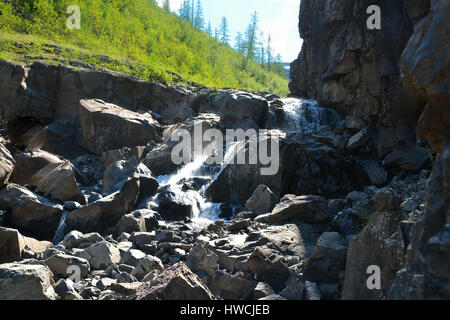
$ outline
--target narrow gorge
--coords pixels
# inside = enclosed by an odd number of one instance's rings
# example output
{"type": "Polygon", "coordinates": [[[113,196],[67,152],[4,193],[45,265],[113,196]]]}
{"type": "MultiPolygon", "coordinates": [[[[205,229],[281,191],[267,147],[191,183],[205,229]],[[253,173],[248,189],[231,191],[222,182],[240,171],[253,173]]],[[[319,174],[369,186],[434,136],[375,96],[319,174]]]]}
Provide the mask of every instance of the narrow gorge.
{"type": "Polygon", "coordinates": [[[0,300],[16,299],[53,300],[389,300],[450,299],[450,81],[450,47],[450,2],[434,0],[341,0],[325,1],[301,0],[299,31],[304,43],[298,59],[291,64],[290,97],[284,98],[271,93],[231,89],[215,89],[184,84],[170,86],[96,68],[73,59],[64,66],[40,59],[21,64],[0,60],[0,100],[1,116],[0,155],[0,300]],[[194,138],[208,130],[225,135],[230,129],[255,134],[220,143],[220,149],[209,149],[212,140],[189,144],[192,162],[177,165],[173,160],[174,149],[180,145],[173,135],[180,131],[194,138]],[[378,4],[382,13],[381,30],[368,30],[366,8],[378,4]],[[265,149],[278,168],[273,176],[260,173],[273,163],[251,162],[253,152],[261,155],[265,149]],[[374,272],[381,276],[369,287],[368,280],[374,272]],[[234,163],[239,153],[248,161],[243,164],[234,163]],[[210,159],[222,154],[222,161],[211,164],[210,159]]]}

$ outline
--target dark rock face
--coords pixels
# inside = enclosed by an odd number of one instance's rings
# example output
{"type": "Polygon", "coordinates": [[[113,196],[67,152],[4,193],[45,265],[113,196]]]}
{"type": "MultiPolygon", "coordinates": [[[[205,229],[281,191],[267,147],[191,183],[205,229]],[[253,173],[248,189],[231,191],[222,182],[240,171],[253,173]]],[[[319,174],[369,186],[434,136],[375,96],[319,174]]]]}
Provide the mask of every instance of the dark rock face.
{"type": "Polygon", "coordinates": [[[404,268],[398,272],[394,283],[389,293],[389,299],[450,299],[450,272],[450,225],[449,221],[450,211],[450,143],[447,143],[444,147],[439,159],[434,168],[428,184],[426,197],[427,209],[410,232],[411,244],[407,254],[408,260],[404,268]]]}
{"type": "MultiPolygon", "coordinates": [[[[374,121],[378,130],[378,153],[381,158],[393,150],[400,144],[414,139],[414,127],[420,113],[420,107],[410,92],[402,87],[399,66],[400,57],[413,31],[414,23],[426,15],[429,8],[429,0],[403,1],[384,1],[352,0],[322,1],[306,0],[301,2],[299,31],[304,41],[303,47],[298,59],[292,63],[290,89],[292,94],[317,100],[322,107],[332,107],[345,115],[355,115],[366,121],[374,121]],[[370,5],[379,5],[382,14],[381,30],[368,30],[367,19],[371,16],[365,12],[370,5]]],[[[446,43],[443,37],[441,43],[446,43]]]]}
{"type": "Polygon", "coordinates": [[[450,27],[448,21],[448,17],[450,13],[450,3],[446,1],[432,1],[431,12],[415,26],[415,30],[404,51],[401,58],[401,71],[404,76],[404,83],[406,87],[415,91],[418,100],[425,106],[418,124],[418,134],[423,138],[428,140],[434,149],[438,152],[442,150],[445,140],[445,135],[450,129],[450,112],[448,107],[450,103],[450,87],[448,77],[450,69],[450,27]]]}
{"type": "Polygon", "coordinates": [[[116,149],[120,149],[124,147],[133,147],[142,146],[159,137],[161,130],[158,123],[153,118],[150,114],[139,114],[105,102],[97,99],[98,100],[80,100],[79,114],[84,141],[84,146],[92,152],[101,155],[103,152],[116,149]]]}
{"type": "Polygon", "coordinates": [[[372,300],[385,299],[387,294],[394,280],[396,272],[401,268],[404,262],[404,254],[405,248],[400,230],[398,226],[401,218],[396,212],[378,212],[371,216],[371,217],[368,225],[349,246],[347,256],[345,280],[342,295],[342,300],[372,300]],[[368,289],[367,282],[369,277],[368,268],[372,266],[378,266],[381,270],[381,289],[375,290],[368,289]]]}

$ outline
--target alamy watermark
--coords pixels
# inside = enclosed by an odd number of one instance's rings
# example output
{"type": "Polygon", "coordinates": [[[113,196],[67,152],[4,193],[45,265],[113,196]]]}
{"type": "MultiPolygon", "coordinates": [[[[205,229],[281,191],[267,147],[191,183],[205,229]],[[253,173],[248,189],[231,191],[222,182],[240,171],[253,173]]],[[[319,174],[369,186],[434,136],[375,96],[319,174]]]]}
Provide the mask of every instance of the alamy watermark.
{"type": "Polygon", "coordinates": [[[81,29],[81,10],[79,6],[75,5],[70,5],[67,9],[67,14],[71,14],[70,15],[67,19],[66,24],[67,28],[71,30],[77,30],[81,29]]]}

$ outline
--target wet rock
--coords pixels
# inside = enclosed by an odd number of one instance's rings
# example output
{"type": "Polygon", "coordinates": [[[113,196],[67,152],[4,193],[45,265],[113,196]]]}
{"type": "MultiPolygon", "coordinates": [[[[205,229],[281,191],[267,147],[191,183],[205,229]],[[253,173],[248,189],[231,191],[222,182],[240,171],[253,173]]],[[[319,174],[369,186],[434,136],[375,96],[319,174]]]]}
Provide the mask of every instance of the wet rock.
{"type": "Polygon", "coordinates": [[[82,192],[78,186],[71,164],[67,161],[60,163],[53,163],[49,164],[34,174],[31,180],[31,184],[37,188],[40,192],[49,194],[52,198],[63,202],[70,201],[75,201],[81,204],[86,204],[86,200],[82,192]]]}
{"type": "Polygon", "coordinates": [[[11,264],[0,264],[0,300],[55,300],[56,296],[54,288],[53,276],[50,271],[46,266],[29,264],[9,263],[11,264]]]}
{"type": "Polygon", "coordinates": [[[2,144],[0,142],[0,187],[4,185],[7,182],[11,175],[13,171],[15,163],[14,159],[7,148],[2,144]]]}
{"type": "Polygon", "coordinates": [[[167,269],[156,278],[140,287],[133,299],[140,300],[213,300],[214,296],[206,286],[202,283],[198,277],[189,270],[184,263],[181,262],[167,269]]]}
{"type": "Polygon", "coordinates": [[[328,219],[327,210],[327,203],[324,198],[317,196],[305,196],[285,195],[276,206],[272,212],[268,217],[272,223],[282,223],[296,221],[302,221],[312,223],[324,222],[328,219]]]}
{"type": "Polygon", "coordinates": [[[76,255],[79,257],[87,260],[92,268],[95,270],[104,270],[113,264],[119,264],[121,259],[120,251],[113,245],[108,242],[104,241],[90,246],[76,255]]]}
{"type": "Polygon", "coordinates": [[[345,272],[345,265],[347,253],[347,246],[345,241],[338,233],[334,232],[335,233],[325,233],[320,237],[312,254],[306,261],[304,265],[304,275],[306,279],[319,283],[326,283],[331,284],[339,282],[341,272],[345,272]]]}
{"type": "Polygon", "coordinates": [[[189,205],[182,203],[176,199],[176,195],[172,192],[168,190],[163,190],[157,197],[156,202],[159,204],[157,209],[159,213],[164,220],[173,221],[184,221],[186,217],[191,217],[192,209],[191,205],[189,205]]]}
{"type": "Polygon", "coordinates": [[[109,196],[96,201],[78,210],[69,213],[66,219],[66,223],[73,229],[86,233],[91,232],[103,232],[110,227],[114,227],[119,221],[122,215],[127,214],[135,208],[139,192],[139,178],[133,177],[125,183],[123,187],[120,191],[109,196]]]}
{"type": "Polygon", "coordinates": [[[100,100],[81,100],[79,107],[79,114],[82,131],[83,132],[84,146],[90,151],[99,155],[106,151],[111,150],[120,149],[124,147],[133,147],[146,145],[151,141],[157,139],[160,135],[161,130],[159,124],[154,120],[150,114],[139,114],[122,108],[115,105],[106,103],[100,100]]]}
{"type": "Polygon", "coordinates": [[[275,206],[280,200],[267,186],[260,185],[255,191],[250,199],[246,203],[246,209],[257,214],[263,214],[267,213],[272,212],[275,206]]]}
{"type": "Polygon", "coordinates": [[[218,262],[218,256],[213,252],[201,244],[197,242],[192,248],[189,253],[187,257],[186,264],[193,272],[198,273],[205,273],[209,275],[215,274],[219,267],[218,262]]]}
{"type": "Polygon", "coordinates": [[[53,273],[55,275],[59,277],[66,278],[70,277],[73,273],[73,270],[69,267],[75,267],[79,269],[81,277],[84,278],[87,276],[90,271],[90,267],[89,262],[85,259],[80,258],[64,254],[59,253],[52,256],[44,261],[44,262],[49,268],[53,273]]]}
{"type": "Polygon", "coordinates": [[[58,206],[46,199],[32,192],[25,188],[15,184],[10,184],[0,191],[0,206],[6,207],[11,210],[8,220],[8,224],[17,229],[22,233],[33,237],[39,240],[49,240],[53,238],[59,223],[62,213],[62,207],[58,206]]]}

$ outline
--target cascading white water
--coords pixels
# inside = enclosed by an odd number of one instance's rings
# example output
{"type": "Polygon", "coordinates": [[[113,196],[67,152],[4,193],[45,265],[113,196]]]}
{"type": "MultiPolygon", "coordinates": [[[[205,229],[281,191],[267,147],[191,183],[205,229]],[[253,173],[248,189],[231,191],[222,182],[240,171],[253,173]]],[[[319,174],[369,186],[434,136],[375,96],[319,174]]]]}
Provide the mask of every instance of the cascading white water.
{"type": "MultiPolygon", "coordinates": [[[[194,161],[181,168],[176,174],[157,177],[157,179],[161,187],[166,188],[174,195],[174,200],[182,204],[191,206],[192,210],[192,224],[195,229],[201,229],[219,219],[222,204],[208,202],[205,197],[205,192],[207,188],[223,171],[229,163],[233,162],[236,155],[245,145],[245,143],[236,142],[227,146],[223,162],[212,170],[206,161],[210,155],[203,154],[194,159],[194,161]],[[194,178],[204,178],[212,180],[198,191],[194,190],[183,190],[184,182],[194,178]]],[[[282,99],[283,105],[283,117],[273,125],[273,129],[277,129],[286,132],[317,133],[330,126],[328,112],[333,112],[328,109],[320,108],[314,100],[309,100],[293,98],[282,99]]],[[[62,218],[60,224],[53,240],[54,243],[58,243],[64,237],[67,226],[65,222],[67,211],[62,218]]],[[[158,195],[156,195],[152,198],[147,200],[143,207],[158,207],[157,199],[158,195]]],[[[145,166],[139,166],[140,173],[146,175],[148,170],[145,166]]],[[[332,118],[336,116],[332,113],[332,118]]],[[[149,171],[147,175],[152,175],[149,171]]]]}
{"type": "MultiPolygon", "coordinates": [[[[192,220],[194,228],[202,228],[213,222],[219,218],[221,204],[211,203],[207,201],[204,195],[207,188],[219,176],[229,163],[233,162],[236,155],[246,144],[235,142],[234,144],[227,146],[223,161],[218,170],[213,173],[209,170],[203,170],[209,166],[205,163],[209,155],[204,154],[182,168],[176,173],[172,175],[161,176],[156,178],[162,187],[168,187],[169,191],[175,195],[175,200],[183,204],[192,206],[192,220]],[[191,190],[183,190],[183,182],[191,178],[210,178],[211,182],[204,186],[199,191],[191,190]]],[[[284,114],[282,121],[276,127],[286,132],[318,133],[329,124],[324,116],[326,109],[320,108],[314,100],[309,100],[293,98],[282,99],[284,114]]],[[[147,203],[147,207],[150,203],[157,207],[157,195],[147,203]]]]}
{"type": "Polygon", "coordinates": [[[283,99],[282,98],[284,114],[284,120],[279,126],[280,129],[287,131],[292,131],[304,133],[318,133],[335,124],[330,123],[330,118],[338,119],[339,117],[334,110],[319,107],[315,100],[311,100],[295,98],[287,98],[283,99]]]}

